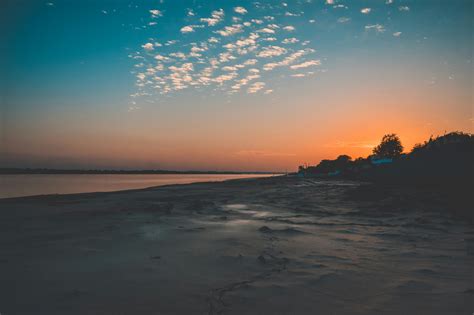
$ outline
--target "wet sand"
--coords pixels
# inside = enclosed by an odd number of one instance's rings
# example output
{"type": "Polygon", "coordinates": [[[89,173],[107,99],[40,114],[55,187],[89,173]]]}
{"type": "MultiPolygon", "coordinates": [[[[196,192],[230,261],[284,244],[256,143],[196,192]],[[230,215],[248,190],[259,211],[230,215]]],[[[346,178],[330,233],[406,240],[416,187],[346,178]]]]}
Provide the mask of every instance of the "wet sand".
{"type": "Polygon", "coordinates": [[[359,200],[350,196],[362,183],[347,181],[326,181],[286,177],[169,186],[124,192],[29,197],[0,200],[0,311],[2,315],[15,314],[472,314],[473,308],[474,226],[452,217],[435,202],[399,203],[396,196],[359,200]]]}

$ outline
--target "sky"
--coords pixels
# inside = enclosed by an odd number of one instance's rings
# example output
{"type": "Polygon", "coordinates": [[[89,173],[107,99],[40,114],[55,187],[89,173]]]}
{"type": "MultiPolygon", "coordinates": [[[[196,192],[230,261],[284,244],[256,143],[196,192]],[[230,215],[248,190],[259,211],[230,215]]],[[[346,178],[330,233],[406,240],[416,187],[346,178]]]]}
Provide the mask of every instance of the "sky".
{"type": "Polygon", "coordinates": [[[316,164],[322,159],[334,158],[341,154],[366,158],[385,133],[398,133],[407,152],[418,142],[454,130],[472,132],[473,88],[473,6],[470,0],[386,0],[200,1],[196,0],[112,1],[8,0],[1,3],[0,18],[2,45],[0,53],[0,167],[19,167],[264,171],[292,171],[302,164],[316,164]]]}

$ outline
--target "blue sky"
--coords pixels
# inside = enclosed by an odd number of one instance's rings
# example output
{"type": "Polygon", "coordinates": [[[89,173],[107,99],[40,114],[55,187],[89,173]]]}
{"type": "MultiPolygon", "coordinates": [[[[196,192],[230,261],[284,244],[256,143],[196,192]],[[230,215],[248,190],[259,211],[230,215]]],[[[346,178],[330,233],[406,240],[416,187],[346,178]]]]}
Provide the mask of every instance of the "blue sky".
{"type": "MultiPolygon", "coordinates": [[[[11,1],[5,5],[2,18],[4,43],[3,72],[2,139],[7,156],[29,156],[20,160],[29,166],[54,156],[59,160],[75,161],[57,166],[94,166],[141,167],[145,161],[134,163],[132,158],[116,161],[105,153],[95,156],[96,145],[79,146],[75,137],[125,138],[138,143],[144,138],[175,153],[148,152],[146,166],[176,168],[207,168],[208,164],[182,161],[173,165],[173,157],[179,154],[188,156],[196,153],[186,149],[196,142],[203,142],[203,151],[233,154],[243,168],[261,168],[266,163],[280,169],[289,167],[298,161],[324,158],[327,142],[300,152],[295,147],[289,151],[282,148],[283,144],[273,138],[262,120],[294,138],[309,133],[325,134],[338,143],[352,143],[354,139],[342,139],[339,132],[344,124],[335,120],[342,115],[356,117],[361,122],[370,119],[374,112],[393,112],[398,117],[420,122],[418,127],[396,124],[388,127],[401,129],[412,142],[428,134],[454,128],[470,131],[472,126],[472,3],[468,1],[414,1],[406,0],[346,1],[340,0],[260,1],[11,1]],[[395,97],[397,92],[404,91],[397,109],[381,100],[395,97]],[[285,121],[294,111],[300,114],[301,125],[290,121],[285,131],[285,121]],[[335,121],[333,125],[312,126],[308,119],[335,121]],[[241,118],[239,127],[232,127],[236,122],[231,117],[241,118]],[[222,134],[222,138],[211,139],[214,132],[222,134]],[[76,159],[80,150],[90,152],[76,159]],[[242,153],[251,155],[242,162],[242,153]],[[251,129],[255,136],[244,136],[251,129]],[[353,96],[365,98],[364,104],[353,96]]],[[[359,127],[360,142],[370,142],[381,136],[378,129],[372,133],[359,127]]],[[[228,165],[219,162],[222,168],[232,168],[236,161],[228,165]]],[[[202,161],[209,160],[203,152],[202,161]]]]}

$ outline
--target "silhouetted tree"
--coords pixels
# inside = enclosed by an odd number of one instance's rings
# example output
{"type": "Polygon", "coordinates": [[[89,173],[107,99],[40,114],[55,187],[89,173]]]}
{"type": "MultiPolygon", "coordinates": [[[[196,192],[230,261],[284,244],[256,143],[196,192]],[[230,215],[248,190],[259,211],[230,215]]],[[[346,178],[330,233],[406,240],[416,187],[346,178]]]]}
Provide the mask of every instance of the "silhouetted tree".
{"type": "Polygon", "coordinates": [[[389,158],[396,158],[400,156],[403,151],[403,147],[399,138],[396,134],[388,134],[384,135],[380,144],[373,149],[373,153],[376,155],[380,157],[389,158]]]}
{"type": "Polygon", "coordinates": [[[343,163],[347,163],[353,159],[350,156],[346,155],[339,155],[336,160],[343,163]]]}

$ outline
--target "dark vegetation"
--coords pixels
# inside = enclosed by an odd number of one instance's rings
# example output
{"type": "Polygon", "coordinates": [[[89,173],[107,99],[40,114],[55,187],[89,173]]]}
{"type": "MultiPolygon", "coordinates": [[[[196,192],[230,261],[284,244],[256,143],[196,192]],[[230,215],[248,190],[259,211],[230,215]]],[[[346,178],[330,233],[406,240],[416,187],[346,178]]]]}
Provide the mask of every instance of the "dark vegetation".
{"type": "Polygon", "coordinates": [[[345,154],[334,160],[323,160],[317,166],[299,167],[299,175],[307,177],[324,177],[360,180],[373,183],[355,194],[361,196],[366,195],[371,198],[379,197],[393,193],[396,189],[398,196],[402,191],[405,197],[409,194],[414,201],[429,200],[433,202],[444,202],[451,208],[452,212],[460,215],[474,222],[474,211],[470,209],[474,201],[472,190],[474,179],[474,135],[460,132],[453,132],[433,138],[433,137],[421,144],[415,145],[411,152],[403,154],[403,147],[398,136],[394,134],[385,135],[380,144],[373,149],[373,154],[365,158],[358,158],[354,160],[345,154]],[[425,198],[428,194],[431,198],[425,198]]]}

